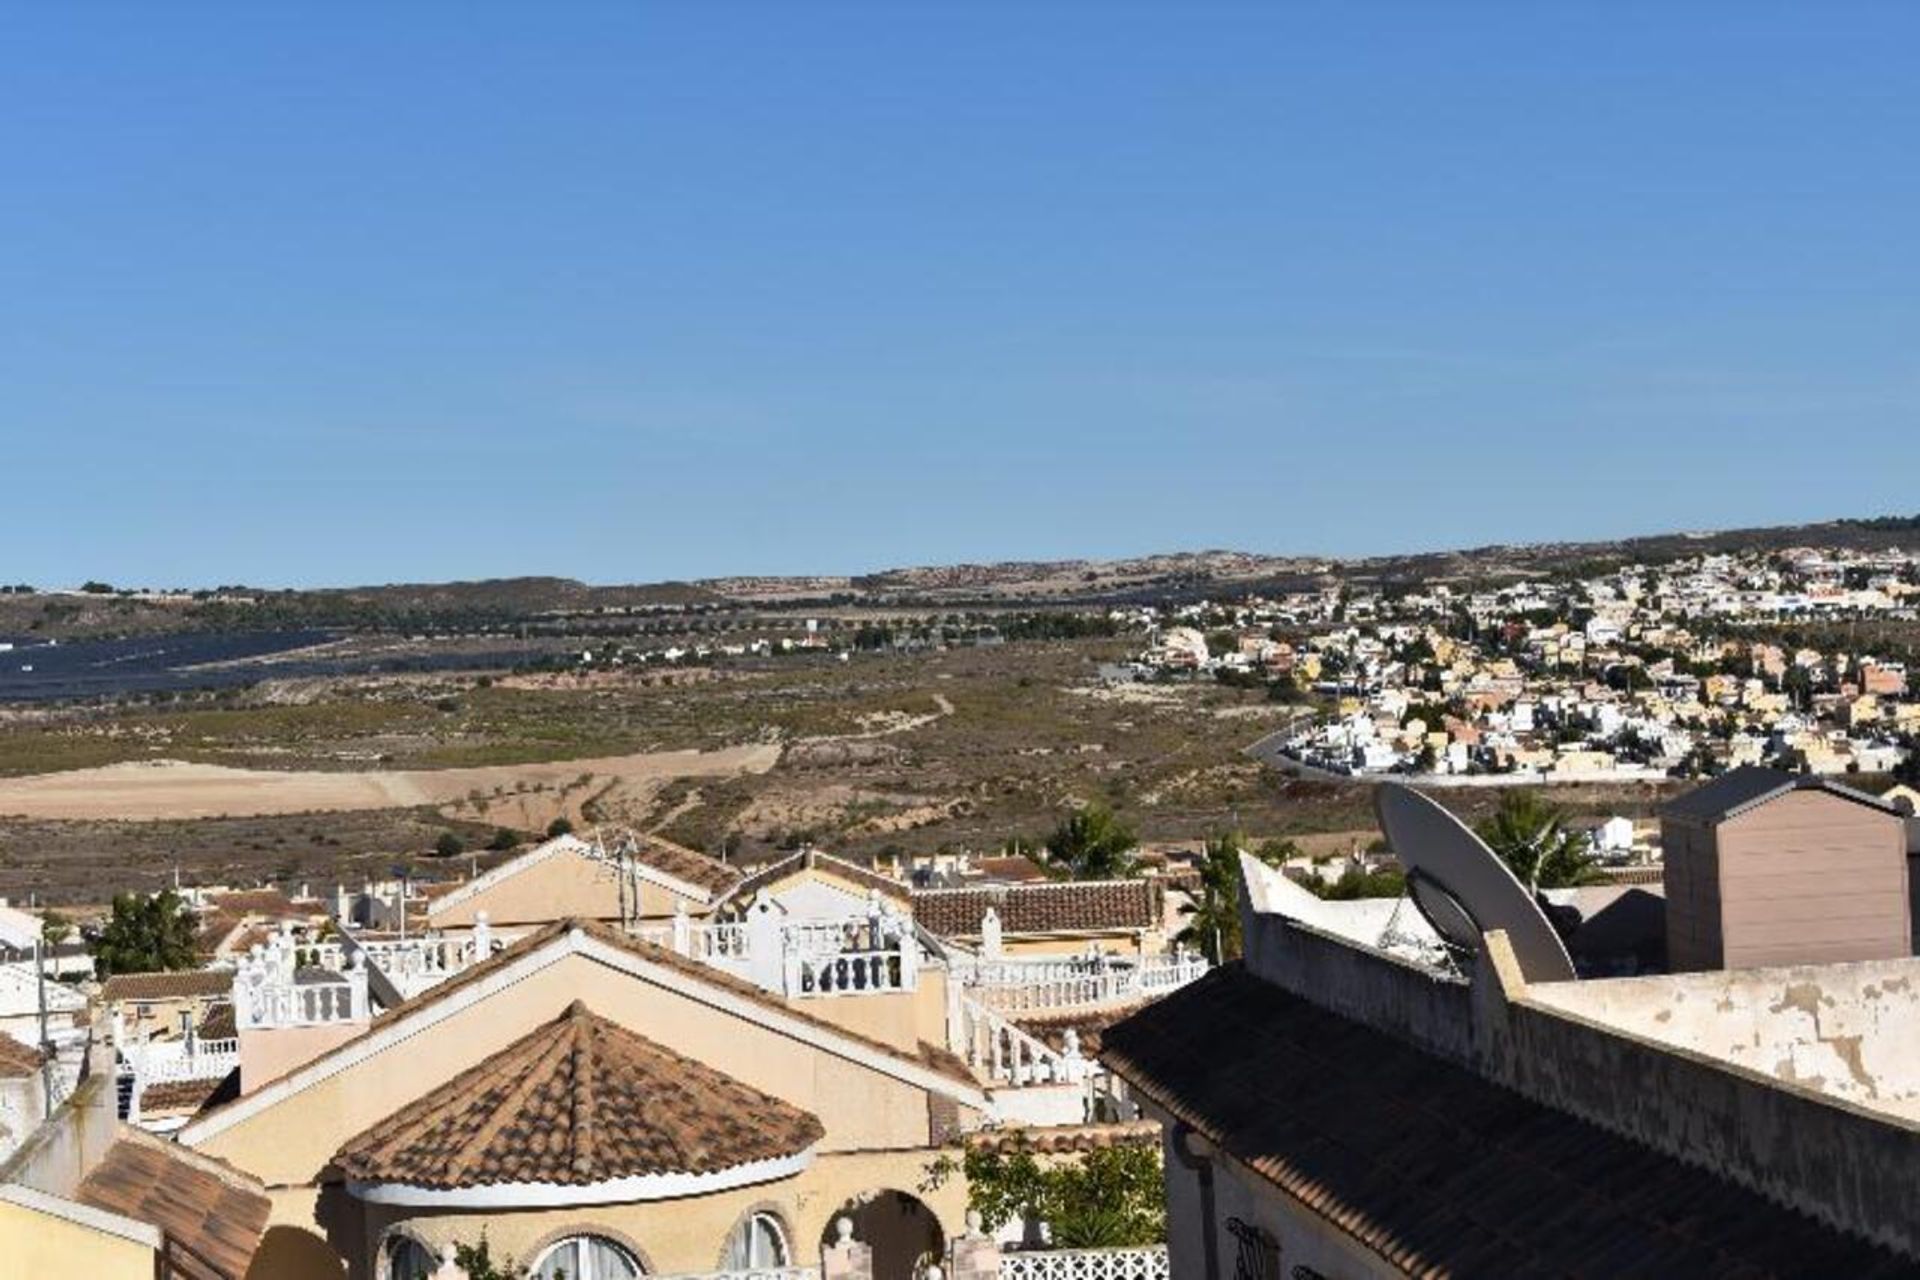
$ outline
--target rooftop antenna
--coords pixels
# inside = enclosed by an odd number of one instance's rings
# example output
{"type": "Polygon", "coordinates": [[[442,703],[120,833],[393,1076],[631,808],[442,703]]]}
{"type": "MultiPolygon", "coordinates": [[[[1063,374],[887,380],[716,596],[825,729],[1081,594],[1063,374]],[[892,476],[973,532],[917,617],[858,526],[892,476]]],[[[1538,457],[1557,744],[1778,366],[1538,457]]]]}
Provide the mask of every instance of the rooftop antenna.
{"type": "Polygon", "coordinates": [[[1504,930],[1525,979],[1530,982],[1569,981],[1577,976],[1563,942],[1534,898],[1501,859],[1455,817],[1430,798],[1401,784],[1384,784],[1375,789],[1375,812],[1392,848],[1406,869],[1407,896],[1448,945],[1464,955],[1479,952],[1485,932],[1504,930]]]}

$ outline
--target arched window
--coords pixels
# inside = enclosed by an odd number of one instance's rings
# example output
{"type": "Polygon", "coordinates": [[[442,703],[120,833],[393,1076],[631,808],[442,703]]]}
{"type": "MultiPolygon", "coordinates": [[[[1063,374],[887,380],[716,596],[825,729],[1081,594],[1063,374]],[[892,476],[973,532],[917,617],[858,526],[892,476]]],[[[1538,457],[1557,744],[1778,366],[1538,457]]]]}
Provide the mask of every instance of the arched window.
{"type": "Polygon", "coordinates": [[[550,1247],[541,1257],[533,1271],[533,1280],[638,1280],[642,1273],[639,1263],[625,1248],[604,1236],[582,1235],[564,1239],[550,1247]]]}
{"type": "Polygon", "coordinates": [[[728,1240],[723,1270],[743,1270],[789,1266],[791,1253],[785,1231],[777,1217],[773,1213],[753,1212],[743,1219],[728,1240]]]}
{"type": "Polygon", "coordinates": [[[420,1241],[403,1232],[397,1231],[388,1236],[383,1244],[381,1252],[383,1267],[382,1280],[429,1280],[439,1265],[438,1261],[420,1241]]]}

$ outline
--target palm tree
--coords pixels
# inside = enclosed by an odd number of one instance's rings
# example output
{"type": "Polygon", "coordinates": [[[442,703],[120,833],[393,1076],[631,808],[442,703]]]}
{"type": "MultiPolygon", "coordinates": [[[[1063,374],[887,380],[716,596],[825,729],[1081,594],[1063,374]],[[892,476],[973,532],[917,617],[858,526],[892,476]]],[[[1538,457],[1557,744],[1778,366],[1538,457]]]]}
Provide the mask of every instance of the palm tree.
{"type": "Polygon", "coordinates": [[[1103,804],[1093,803],[1074,811],[1048,836],[1047,847],[1050,861],[1074,879],[1114,879],[1130,875],[1135,867],[1131,853],[1137,844],[1134,832],[1103,804]]]}
{"type": "Polygon", "coordinates": [[[1566,827],[1564,811],[1544,800],[1538,791],[1513,789],[1505,792],[1495,815],[1475,828],[1478,835],[1530,890],[1567,887],[1594,883],[1604,878],[1583,835],[1566,827]]]}
{"type": "Polygon", "coordinates": [[[1179,910],[1186,922],[1173,941],[1199,951],[1215,964],[1238,957],[1242,950],[1239,893],[1241,879],[1240,854],[1250,852],[1266,864],[1276,866],[1299,852],[1292,841],[1270,839],[1249,850],[1243,834],[1230,832],[1207,838],[1199,868],[1201,884],[1197,893],[1179,910]]]}
{"type": "Polygon", "coordinates": [[[1173,939],[1176,943],[1199,951],[1216,965],[1241,954],[1241,936],[1239,910],[1239,856],[1243,841],[1237,833],[1227,833],[1206,840],[1200,866],[1200,889],[1179,909],[1186,922],[1173,939]]]}

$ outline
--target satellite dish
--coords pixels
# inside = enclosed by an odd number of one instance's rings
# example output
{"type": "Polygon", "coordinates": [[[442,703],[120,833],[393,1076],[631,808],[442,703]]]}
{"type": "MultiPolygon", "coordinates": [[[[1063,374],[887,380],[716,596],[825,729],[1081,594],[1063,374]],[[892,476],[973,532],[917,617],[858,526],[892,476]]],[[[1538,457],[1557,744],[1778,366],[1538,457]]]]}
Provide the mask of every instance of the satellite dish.
{"type": "Polygon", "coordinates": [[[1391,848],[1407,869],[1408,892],[1424,916],[1450,945],[1469,952],[1478,952],[1484,932],[1504,930],[1524,976],[1528,982],[1570,981],[1577,976],[1563,942],[1537,903],[1502,860],[1454,816],[1431,799],[1401,784],[1383,784],[1375,790],[1375,811],[1391,848]]]}

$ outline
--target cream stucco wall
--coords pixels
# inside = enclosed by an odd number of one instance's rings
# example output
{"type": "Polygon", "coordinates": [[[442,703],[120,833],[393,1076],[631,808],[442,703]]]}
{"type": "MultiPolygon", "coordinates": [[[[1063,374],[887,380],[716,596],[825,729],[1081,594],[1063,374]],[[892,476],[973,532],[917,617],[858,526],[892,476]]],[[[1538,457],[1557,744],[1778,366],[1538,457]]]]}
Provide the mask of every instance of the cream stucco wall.
{"type": "Polygon", "coordinates": [[[936,1190],[920,1191],[935,1153],[924,1150],[887,1153],[846,1153],[820,1157],[804,1172],[783,1180],[700,1197],[651,1203],[513,1212],[431,1212],[382,1206],[365,1207],[362,1239],[350,1280],[378,1280],[373,1261],[387,1232],[400,1228],[436,1251],[450,1243],[475,1243],[484,1231],[496,1260],[508,1255],[525,1265],[558,1239],[579,1234],[605,1234],[632,1249],[651,1273],[705,1272],[717,1269],[729,1237],[749,1212],[770,1212],[779,1218],[788,1237],[794,1265],[819,1264],[821,1243],[835,1218],[852,1199],[880,1190],[896,1190],[918,1198],[932,1210],[948,1238],[964,1229],[965,1189],[957,1178],[936,1190]]]}
{"type": "Polygon", "coordinates": [[[156,1274],[156,1252],[151,1246],[51,1214],[0,1200],[0,1275],[28,1280],[44,1277],[82,1277],[86,1280],[152,1280],[156,1274]]]}
{"type": "Polygon", "coordinates": [[[828,1130],[822,1151],[897,1149],[924,1146],[929,1136],[929,1095],[918,1086],[887,1076],[871,1066],[821,1050],[781,1031],[577,953],[559,952],[557,958],[517,978],[510,985],[305,1088],[218,1133],[204,1134],[190,1126],[184,1140],[235,1164],[274,1186],[314,1182],[343,1142],[492,1053],[558,1016],[575,999],[637,1033],[817,1115],[828,1130]]]}
{"type": "MultiPolygon", "coordinates": [[[[430,925],[441,928],[470,927],[483,910],[493,926],[507,928],[534,926],[572,917],[618,923],[621,917],[619,880],[613,868],[564,849],[534,861],[495,882],[455,900],[438,902],[429,910],[430,925]]],[[[642,917],[668,919],[674,914],[676,903],[685,900],[688,910],[697,915],[706,911],[700,899],[676,894],[658,884],[642,880],[639,912],[642,917]]]]}

